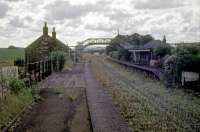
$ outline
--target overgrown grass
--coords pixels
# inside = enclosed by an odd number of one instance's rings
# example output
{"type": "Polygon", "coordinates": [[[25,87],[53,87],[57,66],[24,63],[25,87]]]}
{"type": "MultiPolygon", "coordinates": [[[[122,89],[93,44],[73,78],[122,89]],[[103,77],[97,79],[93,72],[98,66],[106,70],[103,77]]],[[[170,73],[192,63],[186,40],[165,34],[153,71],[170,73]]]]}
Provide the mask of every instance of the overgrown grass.
{"type": "Polygon", "coordinates": [[[4,127],[6,124],[12,120],[13,120],[14,117],[23,110],[23,108],[30,104],[33,100],[33,97],[30,89],[26,88],[28,89],[24,89],[19,92],[21,93],[15,94],[10,94],[5,98],[7,99],[0,100],[0,128],[4,127]]]}
{"type": "Polygon", "coordinates": [[[77,89],[75,89],[71,88],[73,89],[68,89],[66,90],[66,94],[70,101],[72,102],[76,100],[80,94],[79,90],[77,89]]]}
{"type": "Polygon", "coordinates": [[[66,58],[66,62],[65,63],[64,70],[72,70],[72,69],[74,65],[72,60],[69,56],[67,57],[66,58]]]}
{"type": "Polygon", "coordinates": [[[185,92],[181,89],[174,89],[166,88],[161,82],[154,80],[150,79],[143,74],[133,71],[124,68],[117,64],[109,62],[97,57],[93,57],[92,65],[93,69],[96,74],[97,78],[100,80],[108,94],[112,97],[115,104],[120,110],[125,119],[127,120],[134,131],[195,131],[199,130],[200,126],[200,98],[190,93],[185,92]]]}

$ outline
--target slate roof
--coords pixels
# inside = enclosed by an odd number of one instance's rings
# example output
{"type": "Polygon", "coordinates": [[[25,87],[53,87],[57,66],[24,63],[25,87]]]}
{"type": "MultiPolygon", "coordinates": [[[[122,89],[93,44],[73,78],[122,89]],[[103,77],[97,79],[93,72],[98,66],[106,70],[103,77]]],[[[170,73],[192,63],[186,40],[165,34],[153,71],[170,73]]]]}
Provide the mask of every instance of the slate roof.
{"type": "Polygon", "coordinates": [[[134,49],[138,47],[138,46],[128,42],[125,42],[118,44],[123,48],[127,50],[134,49]]]}
{"type": "Polygon", "coordinates": [[[144,45],[139,45],[127,42],[120,43],[119,45],[123,48],[127,50],[135,50],[133,49],[138,50],[136,49],[140,50],[149,49],[154,49],[160,46],[161,44],[162,46],[162,42],[159,40],[153,40],[149,42],[144,45]]]}
{"type": "Polygon", "coordinates": [[[162,45],[162,42],[159,40],[153,40],[147,43],[142,47],[140,48],[147,49],[154,49],[162,45]]]}

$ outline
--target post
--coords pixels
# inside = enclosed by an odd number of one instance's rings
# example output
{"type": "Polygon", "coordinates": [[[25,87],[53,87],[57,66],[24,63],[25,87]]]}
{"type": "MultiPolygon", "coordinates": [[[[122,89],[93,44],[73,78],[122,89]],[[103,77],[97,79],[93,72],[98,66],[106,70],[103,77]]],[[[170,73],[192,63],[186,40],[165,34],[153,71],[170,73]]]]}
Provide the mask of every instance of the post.
{"type": "Polygon", "coordinates": [[[42,62],[42,79],[44,79],[45,69],[45,64],[43,60],[42,62]]]}
{"type": "Polygon", "coordinates": [[[36,63],[33,64],[34,66],[33,65],[34,69],[34,81],[38,80],[36,78],[36,73],[37,67],[36,63]]]}
{"type": "Polygon", "coordinates": [[[38,67],[39,67],[38,70],[39,72],[38,77],[38,81],[42,80],[41,79],[41,70],[40,72],[41,68],[41,62],[39,60],[38,67]]]}
{"type": "Polygon", "coordinates": [[[76,61],[76,56],[75,58],[76,55],[75,50],[74,48],[74,65],[76,61]]]}

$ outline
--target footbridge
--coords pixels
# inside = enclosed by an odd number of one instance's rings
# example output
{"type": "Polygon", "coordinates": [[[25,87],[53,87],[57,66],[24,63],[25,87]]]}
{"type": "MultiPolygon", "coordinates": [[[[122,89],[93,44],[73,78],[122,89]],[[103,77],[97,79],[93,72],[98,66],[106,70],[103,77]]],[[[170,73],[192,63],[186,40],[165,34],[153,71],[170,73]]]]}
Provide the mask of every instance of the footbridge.
{"type": "Polygon", "coordinates": [[[89,46],[94,45],[109,45],[111,43],[112,39],[113,38],[90,38],[85,40],[81,42],[78,42],[80,43],[76,46],[76,50],[82,51],[89,46]]]}

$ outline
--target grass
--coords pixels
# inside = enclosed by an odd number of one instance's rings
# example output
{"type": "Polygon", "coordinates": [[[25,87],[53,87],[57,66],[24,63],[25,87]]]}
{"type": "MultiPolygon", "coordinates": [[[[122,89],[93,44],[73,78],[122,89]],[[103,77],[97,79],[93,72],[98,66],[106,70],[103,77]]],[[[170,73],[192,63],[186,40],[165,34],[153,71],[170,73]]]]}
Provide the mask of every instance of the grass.
{"type": "Polygon", "coordinates": [[[80,93],[78,89],[72,89],[74,88],[70,89],[67,89],[66,92],[67,96],[72,103],[74,101],[79,97],[80,93]]]}
{"type": "Polygon", "coordinates": [[[72,69],[74,65],[72,59],[68,56],[67,55],[65,65],[63,70],[72,70],[72,69]]]}
{"type": "Polygon", "coordinates": [[[102,55],[100,59],[100,57],[92,56],[92,67],[97,77],[103,85],[108,94],[112,97],[115,104],[120,110],[125,119],[129,122],[129,124],[134,131],[198,131],[200,127],[200,98],[191,93],[184,92],[184,89],[178,89],[166,88],[161,82],[154,80],[150,79],[144,75],[140,73],[135,71],[131,71],[122,67],[117,64],[108,62],[108,61],[102,59],[102,55]]]}
{"type": "Polygon", "coordinates": [[[13,65],[13,61],[17,58],[24,58],[25,50],[21,48],[17,49],[0,48],[0,67],[5,66],[13,65]]]}
{"type": "Polygon", "coordinates": [[[14,117],[23,110],[23,108],[30,104],[33,100],[33,97],[30,89],[26,89],[22,90],[19,94],[11,94],[7,96],[5,100],[0,100],[1,107],[0,108],[0,128],[1,128],[6,125],[6,124],[12,120],[13,120],[14,117]]]}

